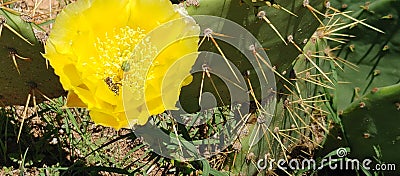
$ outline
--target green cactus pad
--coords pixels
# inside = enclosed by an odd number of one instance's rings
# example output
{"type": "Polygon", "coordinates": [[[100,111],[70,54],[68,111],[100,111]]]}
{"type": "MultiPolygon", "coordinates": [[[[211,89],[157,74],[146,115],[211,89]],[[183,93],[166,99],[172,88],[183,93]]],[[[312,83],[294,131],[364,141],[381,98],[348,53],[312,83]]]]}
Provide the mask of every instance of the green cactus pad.
{"type": "Polygon", "coordinates": [[[350,1],[348,3],[342,2],[349,5],[346,10],[359,10],[353,14],[359,19],[366,19],[365,23],[369,24],[376,27],[385,32],[385,34],[378,32],[359,24],[351,29],[342,32],[346,34],[355,35],[356,37],[352,39],[345,45],[340,47],[343,48],[338,52],[338,56],[358,65],[357,71],[346,66],[343,72],[339,72],[339,81],[343,82],[337,86],[338,108],[339,112],[343,110],[352,102],[358,99],[363,95],[369,92],[376,87],[381,87],[395,84],[400,81],[400,60],[399,56],[400,52],[399,44],[400,34],[399,30],[400,26],[399,9],[400,1],[396,0],[385,0],[372,2],[368,4],[368,10],[361,9],[359,3],[352,4],[350,1]]]}
{"type": "Polygon", "coordinates": [[[393,163],[400,164],[400,157],[398,154],[398,150],[400,147],[400,129],[399,125],[400,115],[400,84],[378,88],[362,97],[358,100],[353,102],[344,112],[342,116],[342,121],[344,126],[345,134],[351,148],[351,153],[350,157],[361,158],[359,159],[372,158],[372,156],[376,156],[373,146],[380,146],[382,156],[381,161],[387,163],[393,163]]]}
{"type": "MultiPolygon", "coordinates": [[[[188,6],[187,9],[190,15],[207,15],[218,16],[232,21],[240,25],[253,34],[263,46],[256,46],[258,50],[265,50],[271,63],[271,67],[275,67],[278,73],[285,73],[284,76],[289,77],[291,64],[297,57],[301,53],[293,44],[288,41],[288,36],[292,36],[294,42],[301,48],[314,32],[319,25],[318,21],[311,12],[307,8],[303,6],[303,1],[277,1],[273,3],[266,1],[262,1],[255,3],[248,1],[243,2],[230,0],[201,0],[198,6],[188,6]],[[274,31],[272,27],[258,14],[262,11],[274,27],[278,32],[274,31]]],[[[232,62],[242,75],[239,77],[245,77],[248,72],[252,73],[249,77],[253,85],[257,98],[259,98],[260,91],[260,87],[256,80],[258,79],[254,73],[261,69],[252,67],[247,60],[252,58],[247,58],[232,47],[225,43],[219,42],[220,47],[228,59],[232,62]]],[[[195,111],[200,109],[197,105],[198,93],[199,86],[202,79],[202,73],[196,73],[192,83],[182,88],[181,96],[181,100],[185,107],[190,111],[195,111]]],[[[224,103],[218,102],[220,105],[229,104],[229,92],[223,82],[216,79],[215,85],[219,89],[224,103]]],[[[310,2],[310,5],[321,11],[324,8],[322,0],[310,2]]],[[[211,51],[218,53],[216,47],[210,42],[202,48],[207,51],[211,51]]],[[[205,82],[204,89],[217,96],[217,94],[211,84],[205,82]]],[[[241,37],[239,36],[229,36],[232,37],[241,37]]],[[[284,89],[280,87],[277,89],[284,89]]]]}
{"type": "MultiPolygon", "coordinates": [[[[0,90],[0,106],[17,105],[25,105],[27,100],[28,94],[34,90],[34,92],[36,103],[39,103],[47,99],[43,95],[47,96],[49,98],[59,97],[65,93],[59,81],[59,77],[55,75],[53,69],[49,66],[47,69],[46,61],[40,54],[44,52],[43,45],[36,36],[45,35],[41,29],[32,23],[26,22],[21,19],[19,15],[11,13],[4,9],[0,9],[0,16],[5,22],[5,24],[1,25],[2,29],[0,39],[0,79],[1,83],[0,90]],[[18,67],[18,71],[14,63],[14,57],[18,67]]],[[[30,105],[33,105],[32,100],[30,105]]]]}
{"type": "MultiPolygon", "coordinates": [[[[301,48],[314,32],[319,25],[318,21],[308,9],[303,6],[303,1],[275,1],[273,5],[267,1],[253,3],[246,1],[248,3],[240,3],[240,1],[228,0],[202,0],[199,6],[191,6],[187,8],[190,15],[208,15],[219,16],[233,21],[241,25],[251,32],[260,42],[267,53],[272,64],[280,71],[288,69],[294,59],[298,56],[299,52],[293,45],[289,43],[287,37],[292,34],[294,40],[301,48]],[[264,11],[266,16],[279,32],[287,44],[287,46],[266,21],[265,21],[257,16],[260,11],[264,11]],[[286,10],[291,12],[284,11],[286,10]]],[[[310,5],[316,9],[322,11],[323,7],[323,0],[311,1],[310,5]]]]}

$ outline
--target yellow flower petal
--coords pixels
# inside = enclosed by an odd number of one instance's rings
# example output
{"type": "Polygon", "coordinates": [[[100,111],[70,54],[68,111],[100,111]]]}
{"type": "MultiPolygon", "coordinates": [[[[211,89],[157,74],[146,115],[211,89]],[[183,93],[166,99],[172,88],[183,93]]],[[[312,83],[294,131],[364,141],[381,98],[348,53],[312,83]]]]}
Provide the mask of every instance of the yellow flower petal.
{"type": "Polygon", "coordinates": [[[74,107],[87,108],[87,105],[81,100],[77,94],[75,94],[72,90],[68,92],[66,106],[69,107],[74,107]]]}
{"type": "Polygon", "coordinates": [[[186,85],[192,81],[189,72],[197,56],[195,54],[175,64],[180,58],[197,51],[198,37],[184,38],[190,36],[195,36],[199,34],[199,28],[194,21],[178,11],[176,5],[172,5],[169,0],[80,0],[69,5],[61,12],[57,18],[45,47],[45,57],[49,60],[65,89],[70,91],[67,98],[68,106],[87,107],[90,111],[90,115],[95,123],[116,128],[129,127],[136,124],[142,125],[146,123],[149,116],[161,113],[166,110],[176,109],[175,105],[178,99],[181,86],[186,85]],[[187,18],[175,21],[165,29],[158,26],[183,17],[187,18]],[[133,50],[142,42],[146,43],[141,50],[133,50]],[[153,38],[148,42],[144,41],[147,34],[153,38]],[[177,70],[170,72],[171,67],[177,70]]]}

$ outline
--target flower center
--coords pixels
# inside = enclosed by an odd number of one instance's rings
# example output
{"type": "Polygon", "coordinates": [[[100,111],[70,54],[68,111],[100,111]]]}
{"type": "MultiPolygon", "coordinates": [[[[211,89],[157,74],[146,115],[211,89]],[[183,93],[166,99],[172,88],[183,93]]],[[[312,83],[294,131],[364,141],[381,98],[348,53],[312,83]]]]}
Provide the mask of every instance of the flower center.
{"type": "MultiPolygon", "coordinates": [[[[134,70],[139,71],[140,67],[144,67],[143,63],[138,63],[132,60],[132,56],[134,49],[138,42],[142,40],[145,36],[144,31],[139,28],[135,30],[127,26],[115,30],[111,33],[106,33],[103,39],[98,38],[97,42],[95,44],[95,48],[97,49],[99,62],[96,66],[96,77],[104,81],[107,85],[111,91],[118,95],[120,88],[123,84],[123,76],[124,72],[128,72],[130,70],[134,70]]],[[[138,79],[143,82],[143,80],[146,78],[142,77],[138,79]]]]}

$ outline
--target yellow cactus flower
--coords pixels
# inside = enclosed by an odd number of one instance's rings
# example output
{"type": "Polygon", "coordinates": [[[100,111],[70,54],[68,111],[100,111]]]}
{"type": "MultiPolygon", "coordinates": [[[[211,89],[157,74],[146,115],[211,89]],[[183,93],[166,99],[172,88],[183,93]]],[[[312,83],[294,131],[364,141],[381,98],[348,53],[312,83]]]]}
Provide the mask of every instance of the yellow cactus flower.
{"type": "Polygon", "coordinates": [[[65,90],[69,91],[67,99],[67,107],[87,107],[90,111],[90,116],[96,124],[112,127],[118,129],[125,127],[130,127],[135,124],[144,125],[147,121],[149,116],[161,113],[166,110],[176,109],[175,105],[179,97],[180,88],[191,82],[190,70],[196,59],[197,53],[200,28],[181,8],[167,0],[80,0],[67,6],[56,19],[45,48],[45,58],[49,60],[65,90]],[[164,28],[159,29],[163,24],[167,24],[164,28]]]}

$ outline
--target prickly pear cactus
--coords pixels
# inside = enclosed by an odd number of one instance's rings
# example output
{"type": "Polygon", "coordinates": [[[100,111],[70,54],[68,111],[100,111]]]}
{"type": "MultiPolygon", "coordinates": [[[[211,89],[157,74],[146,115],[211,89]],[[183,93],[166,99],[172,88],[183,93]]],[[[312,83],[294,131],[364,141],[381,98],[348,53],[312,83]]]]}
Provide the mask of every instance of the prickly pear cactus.
{"type": "MultiPolygon", "coordinates": [[[[258,168],[257,161],[264,160],[262,164],[269,164],[272,159],[287,159],[304,149],[311,150],[318,145],[315,141],[320,140],[320,136],[310,130],[309,125],[313,124],[316,130],[322,130],[319,124],[321,120],[320,116],[314,115],[310,106],[314,101],[318,104],[320,96],[312,89],[303,89],[309,87],[302,87],[301,92],[295,84],[288,81],[289,77],[294,75],[289,75],[293,63],[299,55],[303,53],[302,49],[318,26],[321,16],[319,12],[324,10],[324,1],[318,1],[272,1],[241,1],[227,0],[223,1],[203,0],[198,5],[186,4],[190,15],[210,15],[219,16],[238,23],[253,34],[262,44],[261,49],[265,49],[277,76],[279,80],[277,92],[289,92],[278,103],[276,110],[272,111],[267,110],[276,107],[269,107],[267,103],[264,108],[268,112],[275,112],[274,115],[263,114],[261,109],[256,108],[255,113],[245,119],[246,125],[240,132],[239,138],[232,146],[234,152],[228,160],[227,170],[240,175],[263,175],[272,174],[275,170],[268,170],[269,166],[263,169],[258,168]],[[301,98],[308,99],[310,97],[309,102],[304,102],[301,98]]],[[[228,59],[243,73],[256,68],[250,68],[241,62],[247,58],[240,57],[228,47],[221,45],[221,49],[225,52],[228,59]]],[[[188,92],[199,85],[188,85],[182,89],[181,97],[193,97],[188,92]]],[[[201,75],[194,75],[193,83],[201,82],[201,75]]],[[[250,78],[252,84],[255,78],[250,78]]],[[[216,84],[218,88],[223,87],[216,84]]],[[[307,68],[312,67],[307,64],[307,68]]],[[[197,97],[192,100],[197,100],[197,97]]]]}
{"type": "MultiPolygon", "coordinates": [[[[365,2],[361,4],[364,9],[358,10],[356,14],[359,19],[367,19],[365,22],[373,26],[377,26],[385,34],[372,30],[368,29],[362,25],[358,25],[352,29],[348,30],[348,34],[356,35],[357,37],[353,39],[339,51],[338,55],[343,58],[358,65],[357,71],[347,68],[338,76],[344,81],[349,83],[338,84],[337,92],[338,104],[338,109],[341,114],[345,135],[351,148],[351,156],[359,158],[363,158],[375,156],[374,146],[379,146],[381,149],[382,161],[400,164],[400,157],[396,154],[400,146],[400,131],[398,125],[400,115],[399,106],[400,97],[399,93],[400,71],[399,44],[400,30],[399,32],[400,24],[399,12],[400,1],[387,0],[385,1],[365,2]]],[[[348,2],[348,9],[355,9],[358,4],[352,4],[348,2]]]]}
{"type": "MultiPolygon", "coordinates": [[[[185,2],[184,4],[190,15],[209,15],[218,16],[239,24],[252,33],[260,42],[262,46],[256,46],[256,50],[265,50],[276,74],[283,75],[278,77],[279,81],[287,81],[284,77],[290,77],[291,64],[300,53],[302,48],[318,26],[319,23],[315,16],[321,17],[318,13],[324,9],[323,1],[286,1],[282,2],[262,1],[244,1],[226,0],[222,1],[214,0],[203,0],[196,4],[185,2]]],[[[246,58],[230,47],[222,43],[220,46],[226,56],[239,70],[243,77],[247,73],[255,73],[257,68],[252,68],[249,62],[245,62],[246,58]]],[[[198,110],[197,101],[197,91],[193,91],[200,87],[196,84],[202,81],[202,74],[194,74],[194,81],[189,85],[182,88],[181,97],[186,97],[180,101],[194,111],[198,110]]],[[[260,97],[260,87],[254,76],[256,74],[250,74],[250,79],[254,85],[256,97],[260,97]]],[[[208,46],[203,46],[209,51],[218,51],[212,43],[208,46]]],[[[222,82],[215,83],[221,90],[221,92],[228,92],[224,87],[222,82]]],[[[278,84],[278,92],[288,91],[279,84],[278,84]]],[[[226,95],[222,95],[222,101],[228,101],[226,95]]],[[[211,93],[216,94],[213,88],[209,88],[211,93]]],[[[241,37],[239,36],[227,36],[230,37],[241,37]]],[[[229,103],[223,103],[219,102],[220,105],[229,103]]]]}
{"type": "MultiPolygon", "coordinates": [[[[0,106],[13,105],[25,105],[29,94],[32,96],[29,98],[37,103],[39,103],[47,99],[43,96],[50,98],[58,97],[64,94],[64,90],[59,82],[59,78],[55,75],[52,68],[47,65],[46,60],[42,57],[41,53],[44,52],[43,47],[43,43],[46,39],[46,33],[39,27],[32,23],[24,21],[19,14],[15,14],[15,12],[10,12],[5,8],[0,8],[0,15],[0,79],[1,83],[0,90],[0,106]]],[[[33,105],[32,100],[30,104],[33,105]]]]}
{"type": "Polygon", "coordinates": [[[332,72],[336,77],[338,83],[330,94],[332,95],[331,104],[334,112],[330,115],[340,117],[338,125],[342,128],[338,134],[331,134],[332,138],[328,137],[324,146],[328,151],[349,145],[351,151],[349,157],[358,159],[371,158],[378,155],[380,162],[393,163],[399,164],[400,158],[396,153],[399,147],[399,139],[400,133],[398,125],[400,114],[398,103],[400,98],[398,90],[400,80],[399,43],[400,29],[399,10],[400,1],[396,0],[371,1],[332,1],[332,7],[345,11],[355,11],[347,16],[340,13],[334,14],[343,17],[341,21],[348,25],[340,31],[341,39],[334,42],[329,42],[332,55],[336,58],[342,60],[341,69],[337,69],[332,72]],[[373,147],[381,149],[379,155],[373,147]]]}

